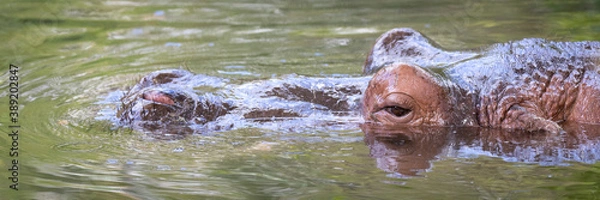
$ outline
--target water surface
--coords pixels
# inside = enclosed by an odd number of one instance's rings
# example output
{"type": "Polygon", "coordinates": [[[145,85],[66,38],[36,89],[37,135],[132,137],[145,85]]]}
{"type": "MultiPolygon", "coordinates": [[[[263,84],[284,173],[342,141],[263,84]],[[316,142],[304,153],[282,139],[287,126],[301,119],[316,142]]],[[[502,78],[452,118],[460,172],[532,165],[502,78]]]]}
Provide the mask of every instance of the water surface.
{"type": "MultiPolygon", "coordinates": [[[[428,130],[421,142],[404,143],[406,138],[367,140],[361,127],[312,129],[297,132],[252,128],[192,136],[173,141],[157,140],[139,132],[113,126],[111,122],[97,117],[115,108],[103,103],[115,91],[124,91],[145,74],[161,69],[182,68],[197,73],[230,79],[233,84],[294,74],[315,77],[356,77],[372,44],[381,33],[395,27],[410,27],[420,31],[446,49],[477,49],[494,43],[531,37],[538,37],[564,41],[600,40],[600,1],[437,1],[433,2],[380,0],[374,1],[201,1],[176,0],[172,1],[9,1],[0,5],[0,63],[3,67],[0,89],[0,113],[8,113],[8,67],[10,63],[20,67],[19,192],[8,189],[10,182],[7,178],[0,179],[2,199],[172,199],[195,198],[254,199],[276,198],[303,199],[436,199],[440,198],[463,199],[598,198],[600,174],[597,133],[594,128],[584,129],[591,135],[568,146],[572,138],[558,137],[554,143],[545,139],[527,140],[513,139],[518,145],[503,145],[502,134],[487,130],[428,130]],[[395,160],[384,157],[401,158],[403,148],[414,144],[417,157],[395,165],[408,167],[413,174],[393,168],[395,160]],[[510,155],[477,141],[491,141],[492,147],[531,148],[512,152],[528,152],[534,157],[510,155]],[[524,141],[540,141],[535,145],[524,141]]],[[[0,167],[10,169],[8,115],[0,116],[0,167]]],[[[5,169],[1,177],[11,176],[5,169]]]]}

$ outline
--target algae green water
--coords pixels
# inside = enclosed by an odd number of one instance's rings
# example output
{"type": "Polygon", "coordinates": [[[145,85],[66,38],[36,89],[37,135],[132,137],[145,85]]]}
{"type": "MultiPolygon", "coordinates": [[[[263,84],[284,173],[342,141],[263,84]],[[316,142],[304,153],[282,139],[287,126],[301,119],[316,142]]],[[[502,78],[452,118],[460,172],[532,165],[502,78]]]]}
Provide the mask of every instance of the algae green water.
{"type": "Polygon", "coordinates": [[[473,49],[499,42],[534,37],[565,41],[600,40],[600,1],[397,1],[387,0],[365,1],[354,0],[344,1],[188,1],[27,1],[5,0],[0,6],[0,75],[0,199],[359,199],[600,199],[600,165],[595,162],[568,161],[559,165],[513,162],[494,156],[459,157],[438,155],[423,176],[406,178],[380,169],[363,141],[364,135],[360,129],[318,131],[294,133],[249,128],[203,135],[195,135],[173,141],[153,140],[142,133],[118,127],[98,116],[115,108],[102,103],[113,91],[125,90],[147,73],[161,69],[182,68],[198,73],[227,78],[237,83],[292,74],[320,77],[342,75],[359,76],[364,59],[374,41],[382,33],[394,27],[410,27],[420,31],[446,49],[473,49]],[[10,63],[18,67],[18,123],[10,123],[10,63]],[[18,159],[18,191],[11,188],[13,174],[13,159],[18,159]],[[18,141],[9,136],[15,124],[19,125],[18,141]],[[10,150],[14,141],[18,142],[18,150],[10,150]],[[19,157],[9,156],[16,151],[19,157]]]}

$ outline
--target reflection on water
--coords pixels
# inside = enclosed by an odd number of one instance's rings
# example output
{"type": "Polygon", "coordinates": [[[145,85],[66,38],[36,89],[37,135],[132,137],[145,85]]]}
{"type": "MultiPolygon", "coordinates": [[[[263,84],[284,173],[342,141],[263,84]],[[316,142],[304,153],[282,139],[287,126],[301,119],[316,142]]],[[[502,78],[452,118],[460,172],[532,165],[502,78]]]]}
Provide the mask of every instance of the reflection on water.
{"type": "Polygon", "coordinates": [[[425,175],[426,171],[432,168],[432,164],[435,160],[453,158],[475,158],[479,156],[498,157],[508,162],[534,163],[545,166],[565,166],[572,162],[578,162],[592,164],[600,160],[600,126],[570,123],[564,125],[565,134],[530,133],[514,130],[508,130],[477,128],[447,128],[425,127],[383,127],[373,124],[364,124],[360,127],[365,133],[365,141],[370,150],[370,154],[376,161],[378,168],[388,172],[396,172],[401,175],[412,176],[425,175]]]}

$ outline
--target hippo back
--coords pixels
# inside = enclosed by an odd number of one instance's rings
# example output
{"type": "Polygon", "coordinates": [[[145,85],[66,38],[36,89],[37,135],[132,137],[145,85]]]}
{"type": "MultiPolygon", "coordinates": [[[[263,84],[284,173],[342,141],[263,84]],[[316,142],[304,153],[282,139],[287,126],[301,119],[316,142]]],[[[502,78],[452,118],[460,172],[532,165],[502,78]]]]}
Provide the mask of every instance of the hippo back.
{"type": "Polygon", "coordinates": [[[600,42],[555,42],[542,39],[524,39],[524,40],[494,45],[482,53],[482,58],[464,61],[446,69],[446,75],[461,87],[474,94],[478,94],[480,98],[479,102],[480,108],[479,118],[482,126],[491,126],[498,125],[502,120],[508,109],[517,104],[535,112],[538,116],[558,122],[568,120],[569,110],[575,105],[581,89],[589,86],[597,90],[600,83],[599,67],[600,63],[600,42]]]}

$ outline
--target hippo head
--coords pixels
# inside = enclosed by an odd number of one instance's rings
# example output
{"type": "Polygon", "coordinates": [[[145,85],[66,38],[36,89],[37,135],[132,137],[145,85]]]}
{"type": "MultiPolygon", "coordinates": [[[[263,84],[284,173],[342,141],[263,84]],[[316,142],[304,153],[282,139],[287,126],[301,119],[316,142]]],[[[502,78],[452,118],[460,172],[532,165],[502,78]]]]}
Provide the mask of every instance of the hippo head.
{"type": "Polygon", "coordinates": [[[383,68],[374,75],[365,91],[363,99],[363,115],[366,122],[377,122],[384,125],[403,126],[476,126],[476,111],[472,97],[449,81],[443,78],[443,74],[439,74],[424,68],[418,67],[414,65],[402,63],[394,63],[383,68]]]}

